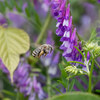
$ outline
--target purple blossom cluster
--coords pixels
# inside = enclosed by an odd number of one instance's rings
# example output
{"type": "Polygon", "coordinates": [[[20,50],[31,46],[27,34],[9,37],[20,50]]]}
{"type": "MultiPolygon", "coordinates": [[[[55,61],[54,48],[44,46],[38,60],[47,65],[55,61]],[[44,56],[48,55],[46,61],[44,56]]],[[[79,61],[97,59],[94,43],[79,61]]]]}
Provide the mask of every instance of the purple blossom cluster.
{"type": "Polygon", "coordinates": [[[22,63],[20,63],[17,70],[15,71],[14,76],[14,83],[15,83],[17,88],[19,88],[19,90],[22,94],[23,92],[25,96],[29,96],[29,100],[36,100],[37,96],[39,99],[39,100],[43,100],[45,96],[45,94],[42,89],[41,84],[38,82],[37,81],[36,76],[34,76],[30,77],[30,73],[32,73],[31,70],[32,69],[30,65],[26,63],[20,64],[22,63]]]}
{"type": "MultiPolygon", "coordinates": [[[[19,63],[17,70],[15,71],[13,79],[14,79],[14,83],[16,87],[20,92],[24,94],[24,96],[28,96],[30,98],[27,100],[36,100],[37,97],[39,100],[44,100],[45,96],[45,94],[43,90],[42,89],[41,85],[37,80],[36,76],[32,76],[32,78],[30,75],[32,68],[30,65],[24,62],[25,63],[19,63]]],[[[9,78],[9,73],[5,66],[4,65],[1,59],[0,60],[0,69],[2,69],[4,73],[6,73],[8,76],[9,78]]]]}
{"type": "Polygon", "coordinates": [[[37,12],[38,12],[39,16],[43,17],[43,19],[46,17],[47,13],[49,10],[50,0],[33,0],[34,5],[37,12]],[[41,9],[41,10],[40,11],[40,9],[41,9]]]}
{"type": "Polygon", "coordinates": [[[66,8],[66,6],[67,0],[52,0],[51,6],[52,10],[52,15],[53,13],[54,19],[55,17],[57,21],[56,28],[57,26],[56,34],[59,36],[61,36],[60,42],[61,40],[62,44],[60,47],[60,49],[61,49],[65,52],[62,54],[66,59],[68,61],[81,61],[82,56],[81,55],[77,50],[75,47],[75,46],[79,48],[81,51],[81,42],[78,43],[77,41],[76,32],[76,28],[73,27],[72,22],[72,16],[70,14],[70,2],[67,6],[66,8]]]}
{"type": "Polygon", "coordinates": [[[5,17],[0,13],[0,25],[6,24],[7,21],[5,17]]]}

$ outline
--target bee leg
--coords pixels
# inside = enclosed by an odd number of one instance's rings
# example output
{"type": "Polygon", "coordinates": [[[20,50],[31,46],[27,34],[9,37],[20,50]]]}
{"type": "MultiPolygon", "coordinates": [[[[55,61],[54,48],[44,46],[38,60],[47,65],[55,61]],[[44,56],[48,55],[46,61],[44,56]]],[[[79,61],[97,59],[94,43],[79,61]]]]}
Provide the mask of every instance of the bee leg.
{"type": "Polygon", "coordinates": [[[51,53],[53,49],[51,47],[50,53],[51,53]]]}
{"type": "Polygon", "coordinates": [[[52,51],[53,50],[50,50],[50,54],[52,51]]]}
{"type": "Polygon", "coordinates": [[[45,55],[46,57],[48,53],[45,53],[45,55]]]}
{"type": "Polygon", "coordinates": [[[39,59],[44,53],[44,51],[41,51],[39,55],[39,59]]]}

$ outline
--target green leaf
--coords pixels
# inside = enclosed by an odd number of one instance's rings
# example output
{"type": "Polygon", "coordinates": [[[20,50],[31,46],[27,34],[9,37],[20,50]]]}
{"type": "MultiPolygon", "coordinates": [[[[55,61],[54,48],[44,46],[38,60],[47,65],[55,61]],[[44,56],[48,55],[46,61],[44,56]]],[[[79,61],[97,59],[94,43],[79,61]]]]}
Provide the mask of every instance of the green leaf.
{"type": "Polygon", "coordinates": [[[100,93],[100,90],[96,90],[96,92],[100,93]]]}
{"type": "Polygon", "coordinates": [[[93,42],[88,42],[84,45],[86,46],[82,48],[84,48],[84,50],[89,51],[92,55],[93,53],[94,57],[96,57],[100,56],[100,46],[98,45],[99,41],[91,41],[93,42]]]}
{"type": "Polygon", "coordinates": [[[10,73],[11,81],[13,81],[13,74],[18,65],[19,61],[19,58],[20,54],[26,53],[29,49],[30,45],[29,36],[28,37],[27,33],[20,29],[14,28],[3,28],[1,25],[0,27],[0,57],[7,68],[8,69],[10,73]]]}
{"type": "Polygon", "coordinates": [[[28,18],[29,16],[30,18],[30,13],[28,9],[29,8],[25,8],[25,12],[28,18]]]}
{"type": "Polygon", "coordinates": [[[78,77],[88,86],[88,81],[86,77],[87,76],[83,76],[83,75],[78,77]]]}
{"type": "Polygon", "coordinates": [[[17,92],[17,95],[16,100],[28,100],[28,97],[25,97],[24,94],[23,94],[19,92],[17,92]]]}
{"type": "Polygon", "coordinates": [[[67,63],[76,63],[84,65],[84,63],[76,61],[70,61],[67,63]]]}
{"type": "Polygon", "coordinates": [[[68,76],[67,73],[66,73],[63,65],[59,64],[59,65],[61,72],[61,80],[57,80],[66,88],[67,82],[68,82],[66,78],[68,76]]]}
{"type": "Polygon", "coordinates": [[[2,100],[12,100],[9,98],[5,98],[2,100]]]}
{"type": "Polygon", "coordinates": [[[59,89],[54,86],[51,87],[53,88],[58,92],[62,94],[62,93],[59,89]]]}
{"type": "Polygon", "coordinates": [[[94,55],[96,56],[100,55],[100,46],[97,46],[94,51],[94,55]]]}
{"type": "Polygon", "coordinates": [[[6,90],[2,90],[2,93],[7,94],[5,95],[15,96],[15,94],[11,92],[6,90]]]}
{"type": "Polygon", "coordinates": [[[67,73],[66,73],[63,65],[59,64],[59,65],[61,72],[61,77],[62,79],[66,79],[67,75],[67,73]]]}
{"type": "Polygon", "coordinates": [[[97,32],[96,34],[96,29],[94,29],[91,34],[89,41],[91,41],[96,38],[97,32]]]}
{"type": "MultiPolygon", "coordinates": [[[[100,66],[96,60],[94,60],[95,64],[100,68],[100,66]]],[[[98,70],[95,69],[97,67],[94,68],[97,72],[98,70]]]]}
{"type": "Polygon", "coordinates": [[[85,70],[80,69],[75,66],[67,66],[65,69],[66,72],[71,73],[75,75],[79,73],[82,74],[88,73],[84,71],[85,70]]]}
{"type": "Polygon", "coordinates": [[[75,79],[73,79],[70,84],[69,88],[69,92],[72,91],[75,81],[75,79]]]}
{"type": "Polygon", "coordinates": [[[67,85],[66,84],[66,79],[62,80],[56,80],[64,86],[65,89],[67,85]]]}
{"type": "Polygon", "coordinates": [[[83,60],[84,58],[84,54],[83,54],[81,50],[80,52],[80,49],[78,47],[74,46],[79,52],[82,56],[83,60]]]}
{"type": "Polygon", "coordinates": [[[98,48],[98,42],[97,42],[91,41],[93,42],[87,42],[85,46],[87,46],[83,48],[88,51],[93,51],[97,46],[98,48]]]}
{"type": "Polygon", "coordinates": [[[35,10],[33,8],[34,14],[34,18],[37,23],[40,27],[42,26],[41,23],[40,17],[39,16],[35,10]]]}
{"type": "Polygon", "coordinates": [[[15,2],[15,6],[18,12],[22,12],[22,8],[15,2]]]}
{"type": "Polygon", "coordinates": [[[69,65],[70,65],[64,57],[62,57],[62,60],[65,66],[66,64],[66,66],[69,65]]]}
{"type": "Polygon", "coordinates": [[[86,91],[85,90],[83,86],[79,81],[77,78],[75,81],[75,85],[78,86],[76,87],[82,91],[86,91]]]}
{"type": "Polygon", "coordinates": [[[9,1],[8,0],[4,0],[5,6],[9,8],[11,11],[12,9],[12,7],[9,1]]]}
{"type": "Polygon", "coordinates": [[[1,13],[5,13],[6,7],[5,9],[5,5],[1,0],[0,2],[0,11],[1,13]]]}
{"type": "Polygon", "coordinates": [[[61,64],[59,64],[59,66],[60,70],[64,70],[64,66],[61,64]]]}
{"type": "Polygon", "coordinates": [[[48,99],[46,100],[100,100],[100,97],[89,93],[77,92],[70,92],[72,93],[61,94],[63,95],[58,95],[48,99]]]}

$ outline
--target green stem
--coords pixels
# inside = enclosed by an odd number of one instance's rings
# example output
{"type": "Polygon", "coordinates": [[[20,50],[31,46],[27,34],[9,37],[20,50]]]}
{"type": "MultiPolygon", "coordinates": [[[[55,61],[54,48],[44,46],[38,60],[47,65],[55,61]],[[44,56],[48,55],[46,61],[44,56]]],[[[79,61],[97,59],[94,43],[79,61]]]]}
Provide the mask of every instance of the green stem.
{"type": "Polygon", "coordinates": [[[36,44],[38,44],[42,41],[40,40],[43,40],[44,35],[50,23],[51,19],[52,18],[50,14],[48,14],[48,16],[45,22],[43,27],[42,28],[41,32],[36,42],[36,44]]]}
{"type": "Polygon", "coordinates": [[[2,90],[2,94],[3,93],[10,96],[15,96],[15,94],[11,92],[6,90],[2,90]]]}
{"type": "Polygon", "coordinates": [[[67,79],[66,91],[67,92],[68,92],[69,86],[69,79],[67,79]]]}
{"type": "Polygon", "coordinates": [[[92,76],[94,65],[94,59],[93,57],[92,62],[91,69],[89,75],[89,81],[88,92],[90,92],[91,94],[92,88],[92,76]]]}
{"type": "Polygon", "coordinates": [[[78,63],[84,65],[84,63],[76,61],[70,61],[67,63],[78,63]]]}
{"type": "Polygon", "coordinates": [[[88,76],[90,72],[89,73],[89,68],[86,57],[84,57],[85,63],[87,68],[88,76]]]}
{"type": "Polygon", "coordinates": [[[76,31],[76,35],[77,35],[79,41],[83,40],[76,31]]]}
{"type": "Polygon", "coordinates": [[[48,73],[47,74],[47,85],[48,85],[47,89],[48,93],[48,97],[51,97],[51,92],[50,89],[51,91],[50,87],[51,83],[51,79],[48,73]]]}
{"type": "Polygon", "coordinates": [[[94,60],[95,64],[100,68],[99,64],[98,63],[96,60],[94,60]]]}
{"type": "Polygon", "coordinates": [[[17,92],[16,100],[19,100],[19,92],[17,92]]]}
{"type": "Polygon", "coordinates": [[[0,92],[0,100],[3,100],[3,96],[0,92]]]}

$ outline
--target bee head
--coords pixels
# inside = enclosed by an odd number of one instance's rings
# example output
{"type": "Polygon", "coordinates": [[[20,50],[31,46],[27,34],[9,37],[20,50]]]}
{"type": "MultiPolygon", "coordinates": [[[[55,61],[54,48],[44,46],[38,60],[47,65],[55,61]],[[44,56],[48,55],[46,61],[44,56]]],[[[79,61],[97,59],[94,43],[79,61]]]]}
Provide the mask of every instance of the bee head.
{"type": "Polygon", "coordinates": [[[47,53],[51,52],[53,49],[53,48],[50,44],[46,44],[44,47],[44,52],[47,53]]]}
{"type": "Polygon", "coordinates": [[[54,48],[50,45],[49,44],[48,48],[50,52],[51,53],[53,49],[54,48]]]}

